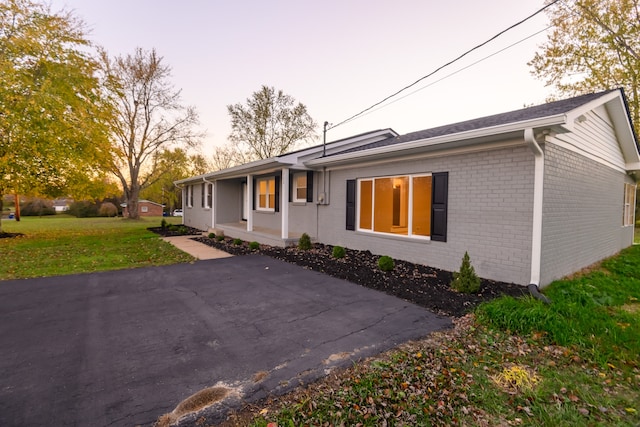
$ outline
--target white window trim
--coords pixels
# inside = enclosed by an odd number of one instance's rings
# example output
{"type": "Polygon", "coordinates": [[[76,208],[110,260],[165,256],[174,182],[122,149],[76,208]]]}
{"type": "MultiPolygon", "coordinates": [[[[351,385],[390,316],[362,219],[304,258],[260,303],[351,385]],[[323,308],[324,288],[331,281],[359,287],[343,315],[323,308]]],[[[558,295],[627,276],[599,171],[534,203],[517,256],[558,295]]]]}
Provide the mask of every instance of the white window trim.
{"type": "Polygon", "coordinates": [[[187,207],[192,208],[193,206],[193,185],[188,185],[186,188],[186,203],[187,207]]]}
{"type": "MultiPolygon", "coordinates": [[[[306,203],[307,201],[307,197],[301,198],[297,198],[298,189],[304,187],[298,187],[298,183],[297,178],[301,176],[304,176],[306,180],[307,178],[307,173],[305,172],[300,172],[293,174],[293,183],[294,181],[293,190],[292,201],[296,203],[306,203]]],[[[304,188],[308,191],[308,182],[307,184],[304,188]]]]}
{"type": "Polygon", "coordinates": [[[205,183],[206,187],[205,192],[205,204],[204,208],[207,209],[211,209],[212,207],[213,193],[213,184],[211,183],[205,183]]]}
{"type": "Polygon", "coordinates": [[[265,212],[275,212],[275,206],[269,207],[269,186],[268,181],[272,180],[274,183],[274,205],[275,203],[275,191],[278,191],[275,188],[275,176],[265,177],[256,179],[256,202],[255,200],[256,211],[265,212]],[[260,207],[260,183],[263,181],[267,181],[265,197],[267,207],[260,207]]]}
{"type": "Polygon", "coordinates": [[[421,173],[417,174],[412,174],[370,177],[357,179],[356,222],[356,231],[358,232],[380,236],[391,237],[401,239],[406,239],[427,241],[431,241],[431,236],[418,235],[412,234],[413,226],[413,178],[432,176],[432,173],[421,173]],[[408,217],[407,235],[400,234],[381,232],[373,230],[375,222],[374,210],[375,202],[375,179],[387,179],[402,178],[404,177],[408,178],[409,184],[408,217]],[[372,181],[372,193],[371,202],[372,206],[371,213],[371,221],[372,229],[366,229],[360,228],[360,211],[361,181],[372,181]]]}
{"type": "Polygon", "coordinates": [[[625,183],[624,186],[624,192],[623,215],[623,226],[625,227],[634,226],[635,222],[635,209],[636,185],[625,183]],[[627,197],[630,193],[632,198],[627,197]]]}
{"type": "Polygon", "coordinates": [[[141,206],[141,212],[144,213],[148,213],[148,207],[146,206],[141,206]]]}

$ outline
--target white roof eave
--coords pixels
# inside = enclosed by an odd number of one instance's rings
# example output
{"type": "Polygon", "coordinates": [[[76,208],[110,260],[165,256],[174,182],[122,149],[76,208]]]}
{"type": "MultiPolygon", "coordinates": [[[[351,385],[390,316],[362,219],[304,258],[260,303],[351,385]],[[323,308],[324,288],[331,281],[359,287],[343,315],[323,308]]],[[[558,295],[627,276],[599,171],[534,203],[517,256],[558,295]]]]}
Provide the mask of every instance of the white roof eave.
{"type": "Polygon", "coordinates": [[[559,114],[542,118],[473,130],[444,135],[436,137],[411,141],[358,151],[318,158],[304,162],[308,166],[319,166],[351,162],[360,159],[371,157],[377,157],[400,151],[439,146],[441,148],[447,148],[443,146],[453,142],[458,142],[466,140],[483,139],[494,135],[496,136],[521,131],[528,128],[538,129],[562,126],[566,123],[567,118],[565,114],[559,114]]]}
{"type": "Polygon", "coordinates": [[[174,182],[174,184],[179,185],[191,183],[201,182],[205,180],[213,180],[227,178],[240,177],[244,175],[251,174],[262,171],[267,172],[273,168],[286,167],[291,166],[292,163],[282,161],[277,158],[268,158],[241,165],[235,166],[230,168],[180,180],[174,182]]]}

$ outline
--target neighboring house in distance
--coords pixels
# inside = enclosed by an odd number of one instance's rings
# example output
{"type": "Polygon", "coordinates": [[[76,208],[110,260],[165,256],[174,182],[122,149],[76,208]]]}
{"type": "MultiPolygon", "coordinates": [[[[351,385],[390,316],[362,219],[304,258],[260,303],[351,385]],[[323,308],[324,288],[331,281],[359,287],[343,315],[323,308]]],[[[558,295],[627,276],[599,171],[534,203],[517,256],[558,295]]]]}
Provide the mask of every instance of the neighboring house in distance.
{"type": "MultiPolygon", "coordinates": [[[[164,206],[160,204],[147,200],[142,199],[138,201],[138,211],[140,216],[162,216],[164,206]]],[[[120,205],[123,209],[123,218],[128,216],[127,204],[124,203],[120,205]]]]}
{"type": "Polygon", "coordinates": [[[487,279],[541,287],[632,245],[634,236],[636,178],[640,163],[636,137],[622,90],[610,90],[402,135],[389,129],[374,131],[338,141],[175,182],[183,188],[184,224],[203,230],[212,229],[230,236],[278,246],[294,244],[303,231],[319,242],[363,250],[451,271],[458,270],[464,251],[468,251],[477,273],[487,279]]]}
{"type": "Polygon", "coordinates": [[[53,202],[53,206],[56,213],[62,213],[67,211],[70,209],[70,205],[73,203],[73,199],[65,198],[61,198],[59,199],[55,199],[53,202]]]}

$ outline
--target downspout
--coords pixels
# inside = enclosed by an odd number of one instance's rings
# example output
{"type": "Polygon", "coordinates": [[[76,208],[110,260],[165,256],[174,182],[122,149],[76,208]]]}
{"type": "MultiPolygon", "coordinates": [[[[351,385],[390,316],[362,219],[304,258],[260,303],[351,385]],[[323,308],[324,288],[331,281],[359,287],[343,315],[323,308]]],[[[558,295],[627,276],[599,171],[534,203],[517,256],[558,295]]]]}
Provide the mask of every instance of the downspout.
{"type": "Polygon", "coordinates": [[[528,289],[531,295],[547,304],[551,302],[548,298],[540,293],[541,257],[542,233],[543,196],[544,176],[544,152],[536,140],[532,127],[524,130],[524,138],[525,142],[534,154],[534,191],[533,210],[532,233],[531,260],[531,269],[530,282],[528,289]]]}

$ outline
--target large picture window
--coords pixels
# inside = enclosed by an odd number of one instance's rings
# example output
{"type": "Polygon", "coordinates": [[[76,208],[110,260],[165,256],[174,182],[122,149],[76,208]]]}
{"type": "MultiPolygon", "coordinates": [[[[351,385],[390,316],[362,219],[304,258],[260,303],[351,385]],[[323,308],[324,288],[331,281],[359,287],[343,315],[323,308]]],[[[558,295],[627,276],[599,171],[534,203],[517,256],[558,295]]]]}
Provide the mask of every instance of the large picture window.
{"type": "Polygon", "coordinates": [[[623,219],[623,226],[633,226],[634,224],[635,203],[636,189],[635,185],[625,183],[624,188],[624,196],[623,219]]]}
{"type": "Polygon", "coordinates": [[[256,194],[257,200],[257,210],[270,211],[275,211],[275,196],[276,188],[275,177],[269,177],[267,178],[261,178],[257,180],[257,190],[256,194]]]}
{"type": "Polygon", "coordinates": [[[430,174],[360,179],[358,191],[358,230],[398,235],[428,238],[431,234],[432,178],[430,174]]]}

